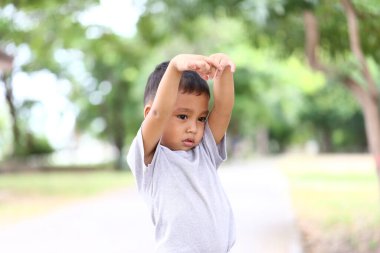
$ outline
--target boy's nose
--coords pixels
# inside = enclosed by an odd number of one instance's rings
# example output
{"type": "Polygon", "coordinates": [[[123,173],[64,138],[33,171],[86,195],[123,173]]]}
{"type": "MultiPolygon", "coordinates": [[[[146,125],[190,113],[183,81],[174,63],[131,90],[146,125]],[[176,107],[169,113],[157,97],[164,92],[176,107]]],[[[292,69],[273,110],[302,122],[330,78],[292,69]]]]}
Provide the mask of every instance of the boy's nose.
{"type": "Polygon", "coordinates": [[[187,132],[190,133],[196,133],[197,131],[197,126],[196,122],[190,122],[188,126],[187,132]]]}

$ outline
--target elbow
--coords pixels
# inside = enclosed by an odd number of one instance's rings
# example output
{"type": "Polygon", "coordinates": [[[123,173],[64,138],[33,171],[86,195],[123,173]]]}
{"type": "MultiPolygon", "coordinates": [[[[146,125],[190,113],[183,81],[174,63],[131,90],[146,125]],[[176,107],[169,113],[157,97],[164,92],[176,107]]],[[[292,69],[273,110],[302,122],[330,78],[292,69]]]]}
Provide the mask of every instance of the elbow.
{"type": "Polygon", "coordinates": [[[169,117],[171,113],[168,109],[168,111],[164,110],[158,110],[154,108],[152,108],[149,112],[147,116],[148,117],[153,121],[157,123],[161,122],[165,122],[169,117]]]}

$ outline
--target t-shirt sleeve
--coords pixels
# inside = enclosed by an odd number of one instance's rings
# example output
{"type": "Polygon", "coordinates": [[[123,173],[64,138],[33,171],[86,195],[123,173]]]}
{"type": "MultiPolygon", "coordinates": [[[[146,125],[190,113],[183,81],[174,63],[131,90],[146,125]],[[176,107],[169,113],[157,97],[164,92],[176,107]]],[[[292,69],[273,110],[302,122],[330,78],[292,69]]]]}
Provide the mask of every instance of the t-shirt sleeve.
{"type": "Polygon", "coordinates": [[[136,179],[137,185],[139,192],[148,192],[152,181],[153,171],[150,167],[145,165],[144,160],[144,150],[142,134],[141,128],[140,128],[129,149],[127,157],[127,162],[130,168],[136,179]]]}
{"type": "Polygon", "coordinates": [[[216,169],[220,166],[221,163],[227,159],[226,144],[226,135],[224,135],[224,136],[219,144],[216,144],[216,143],[208,123],[206,123],[205,129],[205,133],[203,137],[201,145],[203,146],[206,152],[210,158],[216,169]]]}

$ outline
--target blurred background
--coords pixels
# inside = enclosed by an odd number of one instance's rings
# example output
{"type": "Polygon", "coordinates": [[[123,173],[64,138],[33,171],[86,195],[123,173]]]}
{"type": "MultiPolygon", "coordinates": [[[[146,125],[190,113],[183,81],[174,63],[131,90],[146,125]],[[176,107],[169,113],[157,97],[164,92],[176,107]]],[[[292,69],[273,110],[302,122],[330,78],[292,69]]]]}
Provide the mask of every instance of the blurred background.
{"type": "Polygon", "coordinates": [[[0,8],[0,226],[7,226],[50,211],[68,203],[109,191],[133,186],[133,180],[125,161],[125,154],[143,119],[143,93],[148,75],[157,64],[182,52],[208,55],[215,52],[223,52],[231,56],[237,66],[235,77],[235,106],[228,134],[228,153],[231,161],[251,161],[257,159],[275,159],[277,167],[289,182],[291,199],[304,252],[375,252],[378,247],[380,218],[377,171],[380,171],[380,105],[379,101],[380,59],[380,2],[376,0],[350,0],[332,1],[310,0],[231,0],[221,1],[209,0],[163,1],[103,0],[62,1],[52,0],[1,0],[0,8]]]}

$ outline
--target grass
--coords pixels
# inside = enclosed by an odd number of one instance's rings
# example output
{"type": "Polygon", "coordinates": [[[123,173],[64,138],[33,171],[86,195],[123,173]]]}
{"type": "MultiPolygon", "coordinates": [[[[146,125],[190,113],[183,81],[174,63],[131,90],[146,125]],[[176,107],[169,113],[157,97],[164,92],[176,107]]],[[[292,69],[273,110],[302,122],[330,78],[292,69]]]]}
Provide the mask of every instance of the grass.
{"type": "Polygon", "coordinates": [[[109,171],[96,171],[92,172],[62,172],[34,173],[0,174],[0,225],[2,225],[16,222],[26,218],[45,213],[68,203],[111,191],[123,188],[133,184],[133,179],[130,173],[109,171]]]}
{"type": "Polygon", "coordinates": [[[280,165],[290,181],[292,197],[301,232],[303,236],[306,252],[373,252],[378,245],[380,218],[380,204],[378,178],[370,156],[331,156],[307,157],[285,157],[280,161],[280,165]]]}

